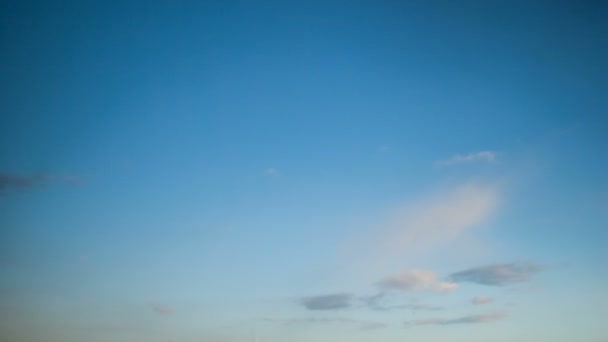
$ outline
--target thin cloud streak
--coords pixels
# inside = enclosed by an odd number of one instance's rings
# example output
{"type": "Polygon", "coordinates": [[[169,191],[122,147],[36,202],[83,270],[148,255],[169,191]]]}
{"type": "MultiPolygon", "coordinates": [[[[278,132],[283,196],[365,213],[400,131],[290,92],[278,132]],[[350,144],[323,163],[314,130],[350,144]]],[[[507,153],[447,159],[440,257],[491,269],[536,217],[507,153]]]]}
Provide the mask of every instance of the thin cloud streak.
{"type": "Polygon", "coordinates": [[[450,166],[458,164],[476,162],[478,161],[493,162],[496,160],[496,153],[492,151],[481,151],[477,152],[471,153],[464,155],[455,155],[447,159],[435,161],[435,167],[441,167],[450,166]]]}
{"type": "Polygon", "coordinates": [[[453,282],[446,282],[440,281],[438,275],[434,272],[426,270],[412,270],[389,276],[377,283],[377,285],[381,290],[386,291],[394,290],[398,291],[409,292],[421,291],[430,292],[447,292],[452,291],[458,288],[457,284],[453,282]]]}
{"type": "Polygon", "coordinates": [[[478,296],[471,299],[471,303],[475,305],[481,305],[490,303],[494,301],[494,299],[490,297],[480,296],[478,296]]]}
{"type": "Polygon", "coordinates": [[[340,317],[317,317],[299,318],[283,319],[279,318],[265,317],[260,320],[271,323],[277,323],[289,326],[290,325],[315,325],[319,324],[323,325],[328,324],[339,324],[354,325],[360,330],[375,330],[384,328],[388,326],[387,324],[381,322],[340,317]]]}
{"type": "Polygon", "coordinates": [[[435,317],[405,322],[405,326],[414,326],[437,325],[443,326],[447,325],[464,324],[485,323],[497,321],[503,319],[507,316],[505,312],[497,312],[493,313],[489,313],[476,315],[471,315],[459,317],[451,319],[439,318],[435,317]]]}
{"type": "Polygon", "coordinates": [[[468,282],[491,286],[502,286],[520,282],[524,282],[529,280],[534,276],[544,270],[544,267],[531,262],[517,262],[513,263],[488,265],[464,270],[451,274],[449,278],[453,281],[458,282],[468,282]]]}
{"type": "Polygon", "coordinates": [[[366,308],[377,311],[407,310],[416,311],[433,311],[442,310],[443,307],[417,303],[403,304],[385,304],[388,298],[389,301],[393,299],[391,295],[386,291],[381,291],[376,294],[371,296],[365,296],[359,297],[359,300],[363,305],[366,308]]]}
{"type": "Polygon", "coordinates": [[[60,175],[44,173],[24,175],[25,174],[18,174],[0,173],[0,196],[7,195],[11,190],[14,191],[25,190],[33,188],[41,188],[52,182],[65,183],[78,185],[82,183],[81,179],[77,177],[69,175],[60,175]]]}

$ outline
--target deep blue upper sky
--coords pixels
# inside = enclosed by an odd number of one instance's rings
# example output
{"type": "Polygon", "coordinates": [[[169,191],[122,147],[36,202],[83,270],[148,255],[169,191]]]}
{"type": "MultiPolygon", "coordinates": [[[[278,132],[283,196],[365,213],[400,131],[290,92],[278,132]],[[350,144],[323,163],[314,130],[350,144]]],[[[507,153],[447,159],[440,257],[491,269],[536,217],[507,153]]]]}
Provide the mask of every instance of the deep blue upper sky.
{"type": "Polygon", "coordinates": [[[478,341],[599,341],[608,334],[599,317],[607,315],[606,262],[608,119],[608,38],[606,1],[132,1],[81,2],[9,1],[0,4],[0,257],[0,332],[0,338],[18,341],[122,341],[236,341],[250,339],[251,329],[264,340],[313,341],[395,341],[407,338],[429,341],[471,341],[466,323],[475,323],[478,341]]]}

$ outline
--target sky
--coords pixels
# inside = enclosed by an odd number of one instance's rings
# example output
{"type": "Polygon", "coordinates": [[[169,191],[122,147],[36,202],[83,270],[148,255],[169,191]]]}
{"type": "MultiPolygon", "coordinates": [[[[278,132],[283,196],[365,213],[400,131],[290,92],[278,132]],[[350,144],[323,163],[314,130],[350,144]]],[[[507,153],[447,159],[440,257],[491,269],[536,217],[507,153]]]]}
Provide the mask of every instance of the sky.
{"type": "Polygon", "coordinates": [[[225,1],[5,1],[0,10],[0,340],[16,342],[167,342],[307,341],[601,342],[608,342],[608,161],[608,32],[605,1],[225,1]]]}

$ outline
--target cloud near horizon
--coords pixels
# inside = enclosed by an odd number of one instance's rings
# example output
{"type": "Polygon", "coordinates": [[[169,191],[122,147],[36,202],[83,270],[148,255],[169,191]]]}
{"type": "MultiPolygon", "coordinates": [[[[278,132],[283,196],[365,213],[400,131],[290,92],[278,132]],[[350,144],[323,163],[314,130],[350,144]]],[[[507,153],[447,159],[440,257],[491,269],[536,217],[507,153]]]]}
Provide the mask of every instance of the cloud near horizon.
{"type": "Polygon", "coordinates": [[[261,319],[266,322],[274,322],[286,325],[292,325],[325,324],[340,324],[355,325],[360,330],[374,330],[384,328],[388,326],[387,324],[380,322],[368,320],[362,320],[349,318],[339,317],[320,317],[298,318],[286,319],[266,317],[261,319]]]}
{"type": "Polygon", "coordinates": [[[447,159],[443,160],[439,160],[435,161],[435,166],[438,167],[449,166],[463,163],[478,162],[476,161],[494,162],[496,159],[496,153],[492,151],[481,151],[477,152],[471,153],[464,155],[455,155],[447,159]]]}
{"type": "Polygon", "coordinates": [[[442,325],[440,326],[459,324],[485,323],[500,320],[506,317],[506,313],[502,312],[496,312],[494,313],[490,313],[475,315],[471,315],[459,317],[451,319],[439,318],[430,318],[411,321],[405,323],[406,326],[413,326],[436,325],[442,325]]]}
{"type": "Polygon", "coordinates": [[[453,273],[450,275],[449,279],[456,282],[469,282],[491,286],[501,286],[530,280],[533,276],[544,270],[544,267],[531,262],[515,262],[517,263],[496,264],[473,268],[453,273]]]}

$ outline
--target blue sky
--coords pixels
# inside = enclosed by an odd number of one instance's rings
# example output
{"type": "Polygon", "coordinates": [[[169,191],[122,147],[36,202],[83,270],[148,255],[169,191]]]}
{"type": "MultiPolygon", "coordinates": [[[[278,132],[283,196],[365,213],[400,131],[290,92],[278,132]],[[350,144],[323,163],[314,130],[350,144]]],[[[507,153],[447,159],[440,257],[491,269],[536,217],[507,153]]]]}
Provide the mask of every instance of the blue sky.
{"type": "Polygon", "coordinates": [[[1,4],[0,199],[0,339],[8,341],[210,341],[401,341],[405,340],[488,342],[565,341],[599,342],[608,339],[603,317],[608,316],[608,270],[607,85],[608,48],[604,1],[359,1],[287,2],[271,1],[127,2],[18,2],[1,4]]]}

